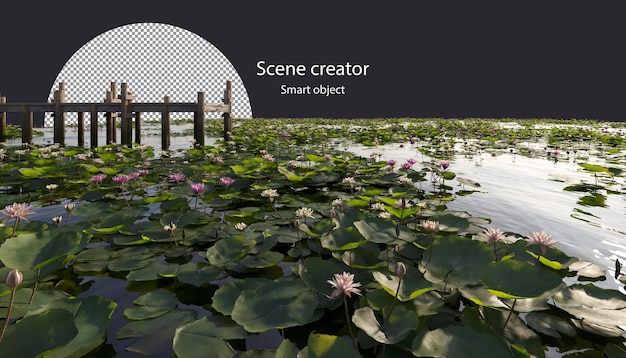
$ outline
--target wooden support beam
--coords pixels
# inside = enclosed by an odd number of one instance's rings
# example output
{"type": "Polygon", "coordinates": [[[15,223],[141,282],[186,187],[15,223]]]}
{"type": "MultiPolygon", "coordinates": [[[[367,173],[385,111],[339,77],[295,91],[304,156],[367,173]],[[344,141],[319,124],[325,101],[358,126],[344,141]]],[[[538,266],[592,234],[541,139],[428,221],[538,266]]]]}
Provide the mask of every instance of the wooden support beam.
{"type": "MultiPolygon", "coordinates": [[[[0,111],[0,142],[6,142],[7,136],[7,125],[6,112],[4,112],[0,111]]],[[[6,102],[6,97],[4,97],[0,96],[0,104],[5,104],[6,102]]]]}
{"type": "Polygon", "coordinates": [[[197,108],[194,114],[194,134],[195,144],[198,146],[204,146],[205,141],[204,140],[204,134],[205,114],[204,110],[205,94],[204,92],[198,92],[197,99],[197,108]]]}
{"type": "Polygon", "coordinates": [[[77,127],[78,133],[77,132],[78,142],[78,146],[80,147],[84,147],[85,145],[85,139],[84,116],[84,112],[78,112],[77,124],[78,128],[77,127]]]}
{"type": "Polygon", "coordinates": [[[22,133],[22,143],[26,143],[31,144],[33,136],[33,115],[28,106],[24,106],[22,112],[22,121],[21,125],[22,133]]]}
{"type": "Polygon", "coordinates": [[[161,128],[162,132],[161,137],[161,150],[168,150],[170,145],[170,113],[168,104],[170,103],[170,99],[169,95],[164,97],[164,102],[162,106],[161,115],[161,128]]]}
{"type": "Polygon", "coordinates": [[[130,147],[132,146],[132,137],[131,139],[132,131],[132,112],[129,112],[129,102],[132,100],[129,95],[128,90],[128,83],[121,83],[121,94],[117,97],[121,100],[121,144],[130,147]]]}
{"type": "Polygon", "coordinates": [[[141,144],[141,121],[142,123],[141,116],[142,118],[141,112],[136,112],[135,115],[135,143],[140,144],[141,144]]]}
{"type": "Polygon", "coordinates": [[[65,83],[61,82],[60,81],[58,90],[54,92],[54,103],[55,107],[54,112],[54,143],[58,143],[59,145],[64,146],[65,144],[65,116],[63,110],[63,104],[65,101],[65,83]]]}
{"type": "Polygon", "coordinates": [[[98,144],[98,113],[96,104],[92,104],[91,106],[90,113],[90,147],[93,148],[97,148],[98,144]]]}
{"type": "Polygon", "coordinates": [[[223,112],[224,138],[225,142],[229,140],[232,133],[232,120],[231,116],[232,108],[232,86],[231,81],[227,81],[226,86],[224,93],[223,103],[228,106],[227,111],[223,112]]]}

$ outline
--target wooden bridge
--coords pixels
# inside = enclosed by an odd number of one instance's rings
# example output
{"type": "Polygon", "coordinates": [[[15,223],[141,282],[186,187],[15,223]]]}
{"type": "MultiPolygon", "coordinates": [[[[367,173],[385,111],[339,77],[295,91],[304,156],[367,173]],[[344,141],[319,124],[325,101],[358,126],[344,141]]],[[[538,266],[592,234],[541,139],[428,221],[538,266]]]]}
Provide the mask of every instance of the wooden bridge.
{"type": "Polygon", "coordinates": [[[32,143],[33,133],[33,112],[46,112],[53,113],[54,142],[65,147],[65,121],[67,113],[76,113],[78,129],[78,146],[85,146],[85,130],[84,121],[85,113],[90,113],[90,145],[93,149],[98,146],[98,113],[105,113],[106,123],[106,144],[117,143],[116,132],[117,118],[120,118],[121,145],[132,146],[133,119],[134,123],[134,143],[141,143],[141,112],[161,112],[162,149],[168,149],[170,144],[170,112],[194,112],[194,138],[197,145],[204,146],[205,112],[222,112],[224,120],[224,138],[227,139],[232,127],[232,82],[227,80],[222,103],[205,103],[205,92],[198,92],[196,103],[178,102],[171,102],[169,96],[164,97],[163,102],[149,103],[133,102],[137,97],[129,91],[127,83],[121,83],[121,93],[118,96],[116,83],[112,82],[103,102],[99,103],[68,103],[65,99],[65,83],[59,83],[58,90],[54,91],[52,103],[7,103],[6,97],[0,97],[0,142],[6,141],[7,113],[21,113],[22,143],[32,143]]]}

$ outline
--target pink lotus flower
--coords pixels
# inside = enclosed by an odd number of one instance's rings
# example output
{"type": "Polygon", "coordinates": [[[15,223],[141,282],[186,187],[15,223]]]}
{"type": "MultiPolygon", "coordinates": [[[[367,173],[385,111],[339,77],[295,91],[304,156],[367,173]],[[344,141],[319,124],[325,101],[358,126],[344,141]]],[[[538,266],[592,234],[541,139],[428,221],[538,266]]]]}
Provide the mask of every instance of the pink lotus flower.
{"type": "Polygon", "coordinates": [[[436,221],[427,220],[422,223],[424,230],[431,234],[437,232],[439,229],[440,223],[437,221],[436,221]]]}
{"type": "Polygon", "coordinates": [[[119,184],[122,185],[130,181],[132,179],[127,175],[118,175],[112,178],[112,179],[114,182],[119,184]]]}
{"type": "Polygon", "coordinates": [[[489,244],[490,243],[494,243],[498,241],[504,241],[505,237],[505,236],[501,231],[498,227],[498,229],[494,228],[490,228],[486,230],[483,234],[487,239],[489,244]]]}
{"type": "Polygon", "coordinates": [[[169,177],[170,180],[177,182],[177,183],[182,181],[185,180],[185,175],[181,173],[173,173],[175,174],[170,174],[169,177]]]}
{"type": "Polygon", "coordinates": [[[144,169],[139,170],[138,172],[140,176],[144,176],[148,175],[149,171],[150,170],[144,169]]]}
{"type": "Polygon", "coordinates": [[[361,295],[361,291],[357,287],[361,287],[361,283],[354,282],[354,274],[344,272],[341,274],[334,274],[334,279],[326,281],[335,288],[335,289],[331,295],[331,299],[341,295],[342,293],[350,297],[352,293],[356,294],[361,295]]]}
{"type": "Polygon", "coordinates": [[[192,183],[191,186],[193,193],[197,195],[203,192],[205,188],[205,184],[203,183],[192,183]]]}
{"type": "Polygon", "coordinates": [[[225,186],[228,186],[232,185],[235,181],[236,180],[230,177],[220,177],[220,183],[225,186]]]}
{"type": "Polygon", "coordinates": [[[540,233],[534,231],[530,233],[527,245],[538,245],[541,251],[541,255],[544,256],[546,252],[547,248],[552,248],[556,247],[556,242],[558,242],[550,237],[553,235],[548,235],[544,230],[540,233]]]}
{"type": "Polygon", "coordinates": [[[17,220],[21,219],[28,222],[29,220],[28,215],[34,214],[35,212],[31,210],[31,205],[24,203],[14,203],[11,205],[7,205],[4,209],[0,211],[7,218],[7,222],[13,219],[17,220]]]}
{"type": "Polygon", "coordinates": [[[440,166],[445,170],[450,166],[450,162],[444,160],[440,162],[440,166]]]}
{"type": "Polygon", "coordinates": [[[108,176],[105,174],[98,174],[88,179],[93,183],[100,183],[108,176]]]}

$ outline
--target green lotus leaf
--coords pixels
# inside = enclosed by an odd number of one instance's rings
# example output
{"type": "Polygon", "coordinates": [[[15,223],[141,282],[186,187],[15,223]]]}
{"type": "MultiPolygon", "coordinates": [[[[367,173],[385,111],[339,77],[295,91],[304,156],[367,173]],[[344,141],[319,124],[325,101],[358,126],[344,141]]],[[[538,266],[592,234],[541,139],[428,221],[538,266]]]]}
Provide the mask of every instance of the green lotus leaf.
{"type": "Polygon", "coordinates": [[[588,261],[580,260],[568,266],[569,272],[575,272],[581,277],[593,279],[604,279],[606,276],[606,270],[603,268],[588,261]]]}
{"type": "Polygon", "coordinates": [[[307,358],[360,358],[361,356],[357,350],[346,340],[338,336],[315,333],[311,333],[308,339],[308,343],[306,351],[308,355],[307,358]]]}
{"type": "MultiPolygon", "coordinates": [[[[77,357],[82,357],[103,343],[106,339],[107,330],[109,326],[113,312],[117,308],[117,303],[100,296],[91,296],[87,297],[79,297],[54,301],[36,311],[30,311],[26,317],[33,315],[38,315],[54,309],[63,309],[74,316],[70,320],[75,324],[78,334],[68,343],[50,352],[46,357],[61,358],[77,357]]],[[[60,320],[47,323],[56,330],[59,330],[60,320]]],[[[33,336],[31,331],[31,341],[33,336]]]]}
{"type": "Polygon", "coordinates": [[[342,261],[350,267],[362,269],[377,269],[387,265],[380,257],[380,249],[377,244],[371,242],[367,242],[352,250],[346,251],[342,254],[335,252],[334,255],[340,255],[342,261]]]}
{"type": "Polygon", "coordinates": [[[219,279],[223,277],[223,273],[222,269],[199,263],[190,263],[179,266],[176,276],[180,282],[190,284],[198,287],[209,282],[219,279]]]}
{"type": "Polygon", "coordinates": [[[533,312],[527,315],[525,319],[529,327],[538,332],[558,339],[562,337],[562,334],[569,337],[572,337],[576,335],[576,330],[574,326],[560,318],[556,316],[538,312],[533,312]]]}
{"type": "Polygon", "coordinates": [[[160,330],[165,328],[168,332],[168,336],[171,334],[170,338],[174,336],[175,330],[179,325],[190,322],[196,318],[196,310],[171,310],[170,312],[151,319],[146,319],[138,321],[132,321],[121,327],[117,333],[117,338],[120,339],[145,336],[155,333],[159,333],[160,330]]]}
{"type": "Polygon", "coordinates": [[[202,212],[195,210],[191,210],[182,214],[178,212],[169,212],[163,215],[163,217],[158,221],[161,225],[161,230],[163,230],[163,226],[173,223],[177,226],[176,230],[179,230],[188,226],[197,225],[202,225],[210,222],[211,218],[206,214],[202,212]]]}
{"type": "Polygon", "coordinates": [[[183,198],[176,198],[169,200],[161,201],[160,207],[162,211],[169,212],[179,211],[180,210],[189,208],[189,203],[187,198],[183,198]]]}
{"type": "Polygon", "coordinates": [[[207,357],[207,347],[210,347],[211,357],[232,357],[235,353],[234,349],[224,340],[229,339],[245,339],[247,334],[243,328],[237,325],[227,317],[221,316],[207,316],[178,327],[175,334],[173,342],[173,348],[177,357],[182,358],[199,357],[207,357]]]}
{"type": "Polygon", "coordinates": [[[398,289],[397,299],[403,302],[411,300],[427,292],[434,290],[435,288],[432,283],[426,280],[407,276],[400,282],[400,286],[398,291],[399,277],[394,275],[392,276],[388,276],[380,272],[374,272],[373,275],[374,279],[380,284],[386,292],[395,297],[398,289]]]}
{"type": "Polygon", "coordinates": [[[387,211],[396,217],[400,219],[404,219],[410,217],[415,214],[419,212],[421,209],[420,207],[414,207],[402,209],[394,206],[385,206],[385,210],[387,211]]]}
{"type": "Polygon", "coordinates": [[[361,245],[367,242],[360,233],[356,231],[352,226],[348,228],[339,228],[332,231],[327,235],[321,237],[320,241],[323,248],[333,251],[341,251],[350,250],[356,248],[361,245]]]}
{"type": "Polygon", "coordinates": [[[492,357],[512,357],[513,353],[510,346],[494,335],[485,333],[480,333],[468,327],[454,326],[449,327],[440,328],[417,335],[413,341],[412,348],[412,353],[417,356],[424,356],[440,358],[453,357],[475,358],[492,357]]]}
{"type": "Polygon", "coordinates": [[[271,266],[275,266],[282,262],[284,258],[284,254],[274,251],[266,251],[256,255],[249,255],[243,258],[240,262],[243,265],[249,268],[266,268],[271,266]]]}
{"type": "Polygon", "coordinates": [[[626,299],[623,294],[616,290],[603,289],[592,284],[576,284],[565,288],[553,296],[554,301],[558,307],[577,318],[574,322],[580,328],[586,331],[610,337],[622,335],[617,333],[624,331],[617,326],[626,325],[626,299]]]}
{"type": "Polygon", "coordinates": [[[293,343],[288,339],[284,339],[277,349],[276,352],[275,358],[297,358],[293,343]]]}
{"type": "Polygon", "coordinates": [[[111,203],[107,202],[98,201],[94,202],[89,202],[76,206],[74,210],[72,211],[72,215],[79,216],[83,216],[87,217],[87,219],[91,218],[96,219],[100,219],[104,214],[113,212],[111,209],[111,203]]]}
{"type": "Polygon", "coordinates": [[[562,280],[560,276],[553,272],[527,263],[510,259],[489,264],[484,270],[480,278],[482,282],[492,294],[502,298],[524,298],[545,297],[562,285],[562,280]]]}
{"type": "Polygon", "coordinates": [[[393,308],[390,314],[388,313],[389,309],[383,310],[385,318],[383,324],[380,323],[371,307],[364,307],[356,309],[352,317],[352,321],[357,327],[361,329],[369,336],[380,343],[387,344],[396,344],[404,339],[414,330],[418,327],[418,318],[415,311],[410,311],[400,305],[393,308]]]}
{"type": "Polygon", "coordinates": [[[493,253],[485,243],[478,241],[456,236],[446,236],[448,237],[436,238],[432,246],[432,251],[424,253],[421,264],[425,266],[425,278],[433,283],[440,282],[444,282],[450,286],[457,287],[478,283],[482,272],[493,259],[493,253]]]}
{"type": "Polygon", "coordinates": [[[18,170],[20,174],[26,178],[38,178],[42,177],[45,173],[45,171],[40,168],[21,168],[18,170]]]}
{"type": "Polygon", "coordinates": [[[469,226],[469,222],[468,218],[463,216],[468,216],[467,214],[463,215],[460,213],[458,214],[450,214],[438,215],[430,217],[429,220],[434,221],[438,221],[440,225],[438,230],[445,232],[456,232],[466,230],[469,226]]]}
{"type": "MultiPolygon", "coordinates": [[[[350,270],[347,266],[343,265],[337,260],[325,260],[320,257],[308,257],[304,259],[302,264],[299,264],[294,267],[294,271],[298,274],[308,287],[318,293],[318,305],[324,307],[331,305],[333,303],[329,299],[334,289],[327,281],[333,279],[334,275],[350,270]]],[[[358,275],[354,280],[359,280],[358,275]]]]}
{"type": "Polygon", "coordinates": [[[124,310],[124,315],[126,319],[135,321],[149,319],[158,317],[167,313],[171,311],[171,308],[161,307],[141,306],[143,307],[131,307],[124,310]]]}
{"type": "Polygon", "coordinates": [[[594,172],[603,172],[610,173],[609,168],[599,165],[595,164],[585,163],[578,163],[579,167],[580,166],[587,171],[594,172]]]}
{"type": "Polygon", "coordinates": [[[241,279],[229,282],[220,287],[213,296],[213,301],[212,305],[215,310],[225,315],[231,315],[235,302],[244,290],[253,290],[266,284],[273,281],[265,278],[248,278],[244,279],[241,279]]]}
{"type": "Polygon", "coordinates": [[[169,265],[158,263],[153,261],[151,264],[145,267],[135,270],[131,271],[126,277],[127,280],[132,281],[148,281],[157,280],[162,277],[161,274],[163,272],[167,272],[169,265]]]}
{"type": "Polygon", "coordinates": [[[469,286],[459,287],[459,292],[466,298],[478,305],[492,308],[497,309],[508,309],[507,305],[505,304],[491,293],[483,286],[469,286]]]}
{"type": "Polygon", "coordinates": [[[354,222],[353,224],[361,234],[368,240],[374,243],[378,243],[392,245],[408,242],[413,242],[416,238],[414,233],[404,225],[395,224],[388,220],[380,218],[370,218],[354,222]],[[396,230],[399,232],[397,236],[396,230]]]}
{"type": "Polygon", "coordinates": [[[238,210],[233,210],[225,212],[225,216],[232,217],[243,218],[253,216],[261,210],[261,208],[257,207],[241,207],[243,208],[238,208],[238,210]]]}
{"type": "Polygon", "coordinates": [[[240,235],[220,239],[216,244],[208,249],[206,257],[211,265],[220,267],[234,260],[240,259],[246,255],[243,245],[243,241],[240,235]]]}
{"type": "Polygon", "coordinates": [[[74,322],[74,318],[72,314],[64,309],[50,309],[37,315],[33,315],[25,318],[13,325],[8,326],[5,335],[0,343],[0,352],[2,352],[2,356],[11,357],[35,357],[45,352],[49,352],[72,341],[78,332],[74,322]],[[33,340],[36,336],[36,344],[33,344],[33,340]]]}
{"type": "Polygon", "coordinates": [[[244,290],[235,302],[232,313],[233,320],[250,332],[264,332],[270,329],[291,327],[306,324],[313,315],[317,306],[317,296],[301,281],[274,281],[265,284],[253,290],[244,290]]]}
{"type": "MultiPolygon", "coordinates": [[[[32,303],[29,303],[32,292],[32,288],[24,287],[17,290],[15,294],[14,302],[11,314],[12,317],[22,317],[29,311],[34,311],[44,306],[53,301],[66,298],[68,295],[62,291],[56,290],[38,290],[34,296],[32,303]]],[[[5,318],[10,296],[10,290],[7,286],[0,285],[4,290],[4,292],[0,292],[0,317],[5,318]]],[[[0,271],[0,277],[5,277],[9,270],[8,268],[2,268],[0,271]]]]}
{"type": "Polygon", "coordinates": [[[29,270],[36,266],[40,267],[59,258],[76,253],[83,249],[87,244],[88,236],[79,231],[74,231],[71,227],[65,226],[60,226],[36,233],[21,234],[17,237],[10,238],[0,245],[0,260],[6,266],[24,271],[29,270]]]}

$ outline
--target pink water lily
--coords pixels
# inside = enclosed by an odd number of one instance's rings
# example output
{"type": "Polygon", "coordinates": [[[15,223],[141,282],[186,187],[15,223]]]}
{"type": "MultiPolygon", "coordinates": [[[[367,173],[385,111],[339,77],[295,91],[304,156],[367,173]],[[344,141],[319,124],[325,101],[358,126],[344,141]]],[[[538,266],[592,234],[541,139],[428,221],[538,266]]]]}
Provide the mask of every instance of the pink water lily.
{"type": "Polygon", "coordinates": [[[328,283],[335,288],[335,289],[331,295],[331,298],[337,297],[344,294],[351,298],[352,292],[356,294],[361,295],[361,291],[357,287],[361,287],[361,283],[354,282],[354,274],[344,272],[341,274],[334,274],[334,278],[331,280],[327,280],[328,283]]]}
{"type": "Polygon", "coordinates": [[[197,195],[203,192],[205,188],[205,184],[203,183],[192,183],[191,186],[192,192],[197,195]]]}
{"type": "Polygon", "coordinates": [[[230,177],[220,177],[220,183],[225,186],[228,186],[232,185],[235,181],[236,180],[230,177]]]}
{"type": "Polygon", "coordinates": [[[184,181],[186,176],[184,174],[180,173],[169,174],[169,179],[173,181],[178,183],[179,182],[184,181]]]}

